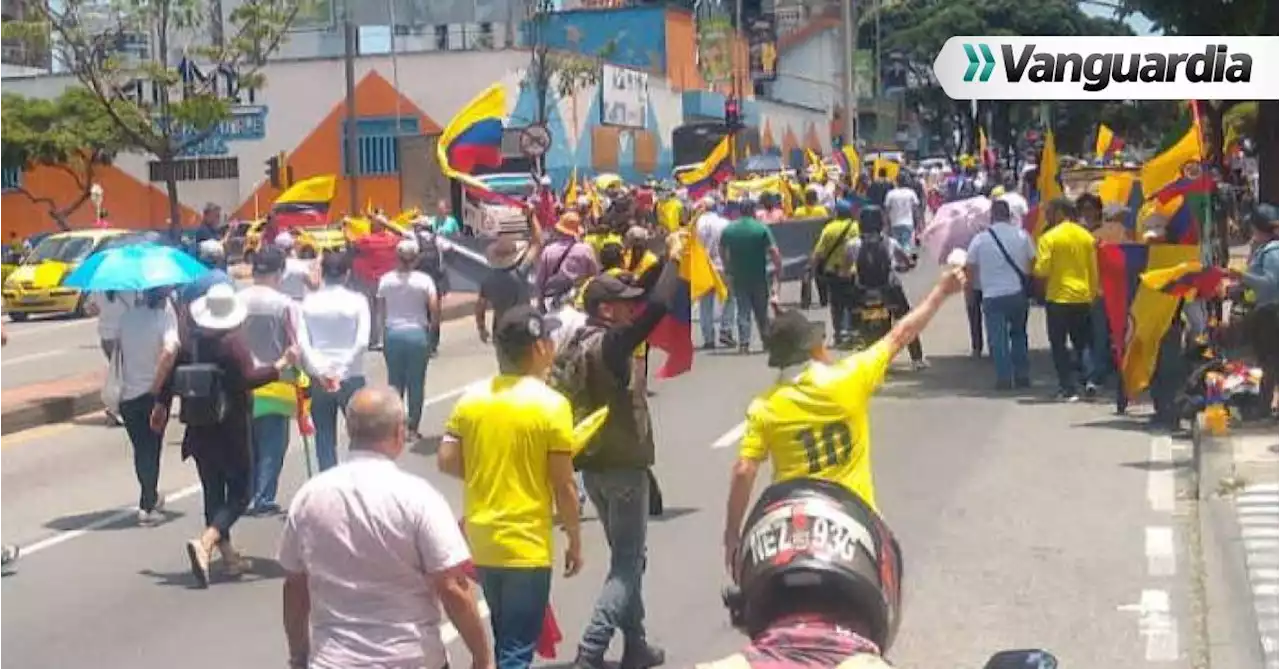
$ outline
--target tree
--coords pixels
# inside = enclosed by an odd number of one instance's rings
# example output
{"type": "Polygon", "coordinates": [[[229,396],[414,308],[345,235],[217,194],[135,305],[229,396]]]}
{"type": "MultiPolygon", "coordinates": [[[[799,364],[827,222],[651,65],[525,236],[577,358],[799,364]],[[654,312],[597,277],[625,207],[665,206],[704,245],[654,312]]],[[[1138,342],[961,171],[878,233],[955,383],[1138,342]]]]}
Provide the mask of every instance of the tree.
{"type": "Polygon", "coordinates": [[[548,38],[557,4],[556,0],[531,0],[529,5],[530,15],[529,27],[532,46],[531,64],[522,82],[522,86],[533,89],[536,98],[535,123],[546,124],[553,92],[557,99],[573,97],[580,91],[592,88],[600,83],[602,74],[602,62],[612,56],[616,48],[616,42],[610,40],[604,48],[593,57],[572,53],[552,52],[548,38]]]}
{"type": "MultiPolygon", "coordinates": [[[[1122,11],[1144,14],[1158,28],[1168,35],[1230,35],[1255,36],[1280,34],[1280,4],[1273,0],[1233,0],[1229,2],[1206,2],[1202,0],[1123,0],[1122,11]]],[[[1259,100],[1252,135],[1258,148],[1260,186],[1259,201],[1275,204],[1280,196],[1280,139],[1277,135],[1277,127],[1280,123],[1280,100],[1259,100]]],[[[1223,135],[1223,117],[1238,103],[1229,101],[1211,101],[1203,106],[1211,150],[1211,157],[1215,158],[1221,155],[1223,135]]]]}
{"type": "Polygon", "coordinates": [[[4,35],[47,40],[53,47],[55,61],[63,63],[95,100],[98,112],[106,117],[135,150],[154,156],[160,165],[169,201],[170,221],[175,230],[182,223],[173,161],[216,131],[218,124],[230,118],[232,107],[244,93],[262,87],[261,69],[267,57],[280,46],[303,0],[244,0],[229,14],[229,27],[213,17],[208,0],[51,0],[27,3],[34,21],[6,23],[4,35]],[[140,57],[127,56],[121,48],[141,41],[148,46],[140,57]],[[185,54],[174,63],[174,53],[185,54]]]}
{"type": "MultiPolygon", "coordinates": [[[[945,42],[955,35],[1029,36],[1126,35],[1131,33],[1120,21],[1087,16],[1074,0],[974,0],[962,3],[945,0],[903,0],[896,3],[882,3],[878,32],[874,10],[860,16],[858,41],[861,48],[876,48],[877,32],[882,42],[879,46],[882,57],[892,55],[906,67],[915,86],[908,90],[907,101],[917,105],[923,116],[935,120],[931,133],[949,136],[948,120],[958,114],[971,141],[974,130],[969,125],[969,101],[949,101],[941,92],[932,73],[933,61],[945,42]]],[[[1090,141],[1099,116],[1096,103],[1058,102],[1054,104],[1055,130],[1059,146],[1081,146],[1090,141]]],[[[1008,143],[1039,114],[1039,102],[992,101],[984,103],[997,121],[990,138],[1008,143]]]]}
{"type": "Polygon", "coordinates": [[[68,202],[58,202],[51,197],[39,196],[20,186],[12,189],[33,202],[45,206],[51,219],[63,230],[68,229],[67,218],[89,199],[98,166],[110,164],[118,152],[129,148],[128,139],[101,109],[98,99],[86,89],[78,86],[69,88],[55,99],[30,98],[5,92],[0,107],[0,137],[0,163],[6,168],[26,171],[37,166],[45,166],[63,171],[75,184],[78,193],[68,202]]]}

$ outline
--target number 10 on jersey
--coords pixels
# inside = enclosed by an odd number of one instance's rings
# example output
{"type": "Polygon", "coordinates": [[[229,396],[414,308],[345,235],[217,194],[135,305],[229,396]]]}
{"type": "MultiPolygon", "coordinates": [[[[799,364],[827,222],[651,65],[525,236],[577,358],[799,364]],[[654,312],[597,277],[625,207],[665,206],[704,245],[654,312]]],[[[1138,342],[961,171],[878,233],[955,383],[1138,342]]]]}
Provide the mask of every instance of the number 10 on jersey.
{"type": "Polygon", "coordinates": [[[826,468],[846,464],[851,459],[853,447],[853,438],[849,426],[844,422],[832,422],[822,426],[820,431],[813,427],[803,429],[795,436],[805,450],[810,474],[816,474],[826,468]]]}

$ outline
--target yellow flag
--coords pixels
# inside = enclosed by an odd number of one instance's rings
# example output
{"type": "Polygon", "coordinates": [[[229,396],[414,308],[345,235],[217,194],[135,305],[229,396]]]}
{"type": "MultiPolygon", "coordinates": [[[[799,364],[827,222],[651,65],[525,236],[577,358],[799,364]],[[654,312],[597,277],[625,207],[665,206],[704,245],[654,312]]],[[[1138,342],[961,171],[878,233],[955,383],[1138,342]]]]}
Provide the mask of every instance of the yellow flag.
{"type": "Polygon", "coordinates": [[[901,165],[898,162],[884,158],[878,157],[873,161],[873,178],[878,178],[883,170],[887,179],[892,182],[897,182],[901,165]]]}
{"type": "Polygon", "coordinates": [[[1036,188],[1038,206],[1036,210],[1036,219],[1032,224],[1031,235],[1037,238],[1047,227],[1047,213],[1048,203],[1064,194],[1059,181],[1059,162],[1053,133],[1051,131],[1045,134],[1044,146],[1039,163],[1039,171],[1036,188]]]}
{"type": "MultiPolygon", "coordinates": [[[[1152,288],[1140,279],[1137,291],[1129,310],[1129,330],[1121,366],[1121,375],[1127,396],[1134,397],[1148,386],[1155,367],[1161,341],[1171,324],[1179,302],[1178,297],[1152,288]]],[[[1196,245],[1158,244],[1149,247],[1145,272],[1161,270],[1196,261],[1200,252],[1196,245]]]]}
{"type": "Polygon", "coordinates": [[[1104,157],[1110,149],[1112,145],[1114,137],[1113,131],[1106,124],[1099,124],[1097,131],[1097,135],[1095,143],[1095,156],[1100,159],[1104,157]]]}
{"type": "Polygon", "coordinates": [[[1200,162],[1202,158],[1199,124],[1194,124],[1175,144],[1156,156],[1145,162],[1141,170],[1143,193],[1150,199],[1167,186],[1182,178],[1184,166],[1200,162]]]}
{"type": "Polygon", "coordinates": [[[572,170],[569,182],[564,197],[564,204],[566,208],[572,208],[576,202],[578,195],[578,170],[576,165],[572,170]]]}
{"type": "Polygon", "coordinates": [[[689,255],[681,266],[681,275],[689,282],[691,301],[696,301],[713,290],[719,300],[725,300],[728,295],[728,290],[719,274],[715,269],[706,250],[701,244],[696,234],[689,234],[686,253],[689,255]]]}
{"type": "Polygon", "coordinates": [[[298,182],[286,190],[275,200],[275,204],[297,204],[326,203],[332,201],[336,191],[336,175],[324,175],[309,178],[298,182]]]}

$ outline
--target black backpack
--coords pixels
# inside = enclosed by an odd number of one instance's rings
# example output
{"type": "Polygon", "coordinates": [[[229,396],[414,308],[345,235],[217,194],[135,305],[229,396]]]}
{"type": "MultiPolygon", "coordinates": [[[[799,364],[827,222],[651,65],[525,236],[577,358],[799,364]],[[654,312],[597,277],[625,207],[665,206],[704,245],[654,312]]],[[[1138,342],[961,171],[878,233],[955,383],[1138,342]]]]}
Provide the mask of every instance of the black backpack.
{"type": "Polygon", "coordinates": [[[192,337],[191,350],[191,362],[177,366],[174,371],[173,380],[174,394],[181,399],[179,416],[180,422],[193,427],[208,427],[219,424],[225,419],[227,412],[227,397],[224,372],[216,363],[199,361],[198,335],[192,337]]]}
{"type": "Polygon", "coordinates": [[[598,407],[599,402],[592,402],[589,396],[589,357],[602,340],[605,330],[599,327],[585,326],[573,333],[557,353],[549,375],[549,385],[567,398],[572,405],[575,421],[582,420],[598,407]]]}
{"type": "Polygon", "coordinates": [[[438,242],[437,233],[430,230],[421,230],[416,234],[419,247],[418,270],[423,272],[433,277],[439,276],[443,270],[443,253],[438,242]]]}
{"type": "Polygon", "coordinates": [[[877,288],[885,286],[890,282],[893,270],[892,259],[884,237],[879,234],[868,234],[862,236],[855,262],[856,276],[859,284],[864,287],[871,288],[877,288]]]}

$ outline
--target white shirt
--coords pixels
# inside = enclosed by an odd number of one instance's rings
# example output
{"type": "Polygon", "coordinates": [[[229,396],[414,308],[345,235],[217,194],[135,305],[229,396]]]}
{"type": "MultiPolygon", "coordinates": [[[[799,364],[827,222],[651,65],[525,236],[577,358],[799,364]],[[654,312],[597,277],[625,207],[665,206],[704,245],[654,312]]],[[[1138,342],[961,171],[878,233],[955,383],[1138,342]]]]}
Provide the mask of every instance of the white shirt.
{"type": "Polygon", "coordinates": [[[120,338],[120,320],[129,305],[135,301],[135,294],[130,291],[115,291],[114,299],[108,300],[105,293],[94,291],[88,298],[98,313],[97,329],[100,340],[116,340],[120,338]]]}
{"type": "Polygon", "coordinates": [[[239,296],[248,313],[244,324],[245,340],[256,365],[261,366],[274,364],[284,353],[290,342],[289,327],[296,327],[299,319],[297,312],[298,306],[291,298],[275,288],[262,285],[251,285],[240,291],[239,296]]]}
{"type": "Polygon", "coordinates": [[[587,324],[587,316],[570,304],[564,304],[547,318],[554,323],[549,323],[551,339],[555,345],[555,351],[560,352],[576,332],[587,324]]]}
{"type": "Polygon", "coordinates": [[[919,198],[913,189],[899,186],[889,191],[885,197],[884,205],[888,215],[891,227],[905,227],[914,228],[914,211],[920,204],[919,198]]]}
{"type": "Polygon", "coordinates": [[[307,281],[313,272],[314,261],[290,257],[286,259],[279,286],[279,290],[292,299],[301,301],[309,291],[307,281]]]}
{"type": "Polygon", "coordinates": [[[1022,228],[1024,224],[1025,218],[1029,211],[1029,205],[1026,199],[1020,193],[1009,191],[999,198],[1009,204],[1010,213],[1010,221],[1017,227],[1022,228]]]}
{"type": "Polygon", "coordinates": [[[1009,222],[996,222],[989,228],[975,236],[968,248],[968,263],[977,268],[978,280],[984,299],[1023,293],[1023,286],[1018,274],[1004,257],[991,235],[996,234],[1011,258],[1025,276],[1029,277],[1035,256],[1035,250],[1029,235],[1020,227],[1015,227],[1009,222]]]}
{"type": "Polygon", "coordinates": [[[378,284],[376,296],[384,300],[386,329],[411,328],[425,328],[429,323],[428,302],[434,300],[437,293],[434,282],[427,274],[417,271],[402,272],[398,270],[394,270],[382,276],[378,284]]]}
{"type": "Polygon", "coordinates": [[[298,335],[305,365],[312,374],[318,376],[335,376],[343,379],[363,376],[362,357],[368,344],[371,324],[368,303],[364,296],[343,286],[327,285],[303,298],[301,308],[301,326],[298,335]]]}
{"type": "Polygon", "coordinates": [[[310,479],[294,496],[285,524],[278,555],[279,564],[288,572],[306,574],[310,596],[312,632],[310,666],[314,669],[343,669],[349,667],[377,667],[381,669],[438,669],[448,662],[440,631],[441,607],[430,577],[470,560],[469,551],[455,517],[447,502],[426,480],[403,471],[392,460],[373,452],[353,449],[347,461],[310,479]]]}
{"type": "Polygon", "coordinates": [[[715,269],[720,272],[724,271],[720,247],[721,236],[725,228],[729,225],[729,221],[714,211],[707,211],[700,216],[695,225],[695,231],[700,243],[706,251],[715,269]]]}
{"type": "Polygon", "coordinates": [[[126,308],[119,321],[120,330],[119,349],[121,354],[122,376],[120,400],[131,400],[150,392],[156,374],[158,361],[164,351],[175,352],[180,348],[177,317],[171,303],[167,301],[161,308],[152,309],[142,305],[133,304],[126,308]]]}

